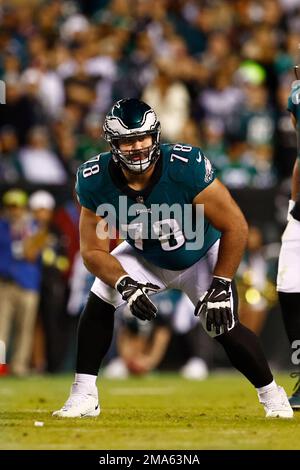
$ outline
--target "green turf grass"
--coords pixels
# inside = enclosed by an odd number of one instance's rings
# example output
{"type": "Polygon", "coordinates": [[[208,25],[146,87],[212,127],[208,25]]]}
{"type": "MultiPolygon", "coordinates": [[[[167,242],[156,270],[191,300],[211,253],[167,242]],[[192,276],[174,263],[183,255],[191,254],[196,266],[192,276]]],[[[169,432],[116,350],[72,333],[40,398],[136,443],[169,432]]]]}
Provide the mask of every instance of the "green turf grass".
{"type": "MultiPolygon", "coordinates": [[[[72,376],[38,376],[21,379],[7,377],[0,379],[0,449],[179,449],[300,449],[300,412],[291,420],[274,419],[266,421],[263,408],[258,402],[255,389],[239,374],[233,375],[213,375],[203,382],[185,380],[175,375],[153,375],[146,378],[134,378],[127,380],[100,380],[98,384],[100,392],[102,412],[98,418],[65,419],[51,417],[51,412],[61,407],[68,395],[72,376]],[[34,426],[35,421],[45,422],[43,427],[34,426]]],[[[288,392],[292,387],[291,380],[286,376],[278,376],[277,382],[287,387],[288,392]]]]}

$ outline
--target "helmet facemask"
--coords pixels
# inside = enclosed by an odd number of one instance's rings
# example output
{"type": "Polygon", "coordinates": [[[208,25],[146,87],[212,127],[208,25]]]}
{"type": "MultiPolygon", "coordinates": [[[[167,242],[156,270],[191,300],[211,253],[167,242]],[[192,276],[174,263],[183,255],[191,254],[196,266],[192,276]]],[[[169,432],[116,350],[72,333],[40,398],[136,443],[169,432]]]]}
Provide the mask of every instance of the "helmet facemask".
{"type": "MultiPolygon", "coordinates": [[[[152,145],[144,148],[128,150],[120,150],[120,144],[123,139],[112,139],[110,143],[112,155],[115,162],[121,165],[123,168],[132,173],[139,174],[144,173],[150,166],[156,162],[160,154],[159,143],[159,131],[155,131],[155,132],[138,135],[135,136],[138,138],[146,136],[151,136],[152,140],[152,145]]],[[[133,137],[134,141],[134,135],[129,137],[133,137]]]]}

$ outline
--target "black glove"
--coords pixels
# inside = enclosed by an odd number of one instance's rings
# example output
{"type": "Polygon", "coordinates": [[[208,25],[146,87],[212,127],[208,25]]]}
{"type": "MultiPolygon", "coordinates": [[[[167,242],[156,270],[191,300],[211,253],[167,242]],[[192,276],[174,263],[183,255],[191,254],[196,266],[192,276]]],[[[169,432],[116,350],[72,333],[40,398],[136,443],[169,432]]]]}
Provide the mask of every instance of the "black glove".
{"type": "Polygon", "coordinates": [[[147,294],[150,292],[157,292],[160,288],[159,286],[149,283],[144,284],[133,280],[130,276],[126,276],[121,278],[116,284],[115,287],[122,296],[123,300],[127,302],[130,309],[131,313],[141,320],[151,320],[155,318],[157,312],[157,308],[150,299],[147,294]]]}
{"type": "Polygon", "coordinates": [[[203,315],[203,318],[206,318],[206,328],[208,332],[215,328],[216,334],[222,333],[221,328],[223,326],[223,332],[227,332],[229,328],[231,328],[233,324],[233,319],[231,309],[231,304],[230,299],[231,295],[230,290],[231,282],[221,278],[214,277],[210,288],[202,295],[197,304],[195,310],[195,315],[198,316],[203,315]]]}

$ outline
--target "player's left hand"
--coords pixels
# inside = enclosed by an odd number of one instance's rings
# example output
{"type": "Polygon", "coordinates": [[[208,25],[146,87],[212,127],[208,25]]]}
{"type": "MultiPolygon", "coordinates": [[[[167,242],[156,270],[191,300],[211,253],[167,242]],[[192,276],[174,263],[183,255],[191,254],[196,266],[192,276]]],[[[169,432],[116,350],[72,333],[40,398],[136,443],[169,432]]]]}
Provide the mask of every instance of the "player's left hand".
{"type": "Polygon", "coordinates": [[[231,282],[222,278],[214,277],[210,287],[200,298],[195,309],[195,316],[203,316],[206,320],[206,325],[207,331],[211,331],[215,329],[217,335],[222,333],[221,327],[225,333],[232,327],[233,322],[233,318],[231,310],[231,304],[230,300],[231,294],[230,288],[231,282]]]}

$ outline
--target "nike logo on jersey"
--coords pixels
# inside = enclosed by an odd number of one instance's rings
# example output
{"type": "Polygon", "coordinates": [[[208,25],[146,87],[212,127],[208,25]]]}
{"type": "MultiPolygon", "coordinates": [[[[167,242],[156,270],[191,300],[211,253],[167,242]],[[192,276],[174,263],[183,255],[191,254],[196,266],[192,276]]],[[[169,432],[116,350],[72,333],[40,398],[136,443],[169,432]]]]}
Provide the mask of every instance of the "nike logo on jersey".
{"type": "Polygon", "coordinates": [[[200,151],[198,153],[198,158],[197,156],[196,161],[200,163],[202,160],[202,155],[200,151]]]}

